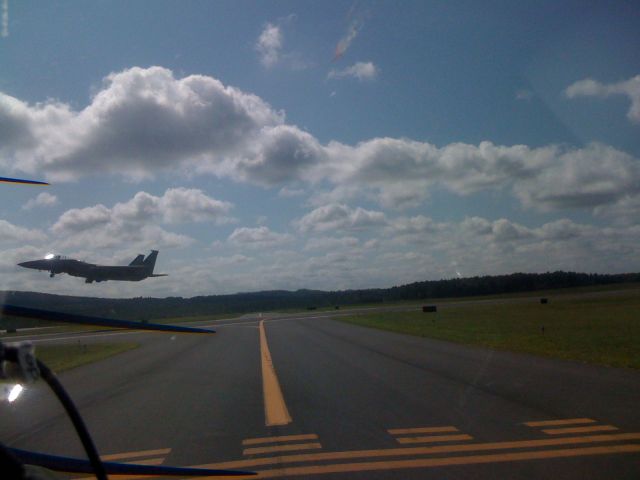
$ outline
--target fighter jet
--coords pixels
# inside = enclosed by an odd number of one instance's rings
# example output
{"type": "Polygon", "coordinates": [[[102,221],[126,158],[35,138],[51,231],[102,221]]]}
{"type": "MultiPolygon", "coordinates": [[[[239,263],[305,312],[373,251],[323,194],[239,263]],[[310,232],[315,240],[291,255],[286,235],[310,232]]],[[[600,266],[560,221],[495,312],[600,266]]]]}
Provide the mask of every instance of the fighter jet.
{"type": "Polygon", "coordinates": [[[50,271],[50,277],[54,277],[57,273],[66,273],[72,276],[85,278],[85,283],[100,282],[109,280],[132,281],[140,281],[149,277],[154,277],[167,276],[167,274],[154,274],[153,271],[158,253],[158,250],[152,250],[146,259],[140,254],[127,266],[108,266],[92,264],[58,255],[48,254],[44,259],[24,262],[17,265],[19,266],[39,270],[50,271]]]}

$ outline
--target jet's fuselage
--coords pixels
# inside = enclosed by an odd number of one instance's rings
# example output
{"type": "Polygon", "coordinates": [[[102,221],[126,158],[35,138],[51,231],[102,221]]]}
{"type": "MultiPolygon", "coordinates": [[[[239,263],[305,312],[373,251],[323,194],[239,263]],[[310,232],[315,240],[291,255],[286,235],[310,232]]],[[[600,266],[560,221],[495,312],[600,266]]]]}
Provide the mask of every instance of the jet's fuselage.
{"type": "Polygon", "coordinates": [[[17,265],[27,268],[50,272],[52,278],[55,274],[64,273],[72,276],[86,278],[86,283],[99,282],[108,280],[131,281],[140,281],[150,276],[162,276],[152,274],[158,251],[152,251],[148,258],[148,261],[143,261],[138,258],[130,265],[126,266],[108,266],[93,264],[73,259],[64,258],[58,256],[51,258],[20,263],[17,265]]]}

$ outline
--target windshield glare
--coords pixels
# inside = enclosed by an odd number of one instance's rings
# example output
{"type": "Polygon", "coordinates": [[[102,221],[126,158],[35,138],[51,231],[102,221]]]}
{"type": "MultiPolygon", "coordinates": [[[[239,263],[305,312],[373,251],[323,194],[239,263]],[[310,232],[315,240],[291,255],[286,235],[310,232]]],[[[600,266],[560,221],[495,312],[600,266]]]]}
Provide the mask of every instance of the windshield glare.
{"type": "Polygon", "coordinates": [[[0,343],[0,411],[0,449],[11,449],[23,463],[46,465],[16,449],[62,457],[62,478],[71,477],[69,458],[87,460],[87,454],[63,408],[36,372],[36,358],[52,369],[78,408],[109,475],[148,473],[152,470],[117,470],[113,463],[255,472],[268,478],[638,478],[640,453],[640,343],[640,135],[640,8],[632,3],[530,2],[335,1],[330,3],[278,1],[39,3],[0,0],[0,343]]]}

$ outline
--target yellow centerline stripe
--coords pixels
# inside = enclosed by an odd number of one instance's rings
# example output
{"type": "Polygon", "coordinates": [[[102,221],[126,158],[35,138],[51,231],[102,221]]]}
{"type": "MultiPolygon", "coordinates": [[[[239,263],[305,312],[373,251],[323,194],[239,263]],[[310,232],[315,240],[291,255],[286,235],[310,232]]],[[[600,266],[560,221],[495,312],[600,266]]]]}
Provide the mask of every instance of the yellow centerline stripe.
{"type": "Polygon", "coordinates": [[[401,460],[378,462],[370,462],[324,465],[317,465],[280,468],[259,472],[257,476],[244,478],[270,478],[288,476],[302,476],[319,474],[344,473],[367,471],[377,471],[450,466],[459,465],[482,464],[544,459],[615,454],[620,453],[635,453],[640,452],[640,445],[634,444],[622,445],[553,450],[520,452],[501,454],[479,455],[456,457],[401,460]]]}
{"type": "Polygon", "coordinates": [[[414,447],[334,452],[325,452],[313,453],[230,461],[226,462],[200,465],[194,468],[218,468],[222,469],[249,468],[278,464],[366,458],[455,453],[541,447],[607,442],[614,442],[630,440],[640,440],[640,433],[623,433],[621,434],[606,434],[587,436],[552,438],[516,441],[434,446],[424,447],[414,447]]]}
{"type": "Polygon", "coordinates": [[[264,320],[261,320],[259,326],[261,354],[261,364],[263,384],[263,391],[265,415],[265,422],[266,426],[286,425],[292,422],[290,415],[286,406],[273,364],[267,342],[264,324],[264,320]]]}
{"type": "Polygon", "coordinates": [[[274,443],[294,441],[305,440],[314,440],[318,439],[318,434],[300,434],[298,435],[276,436],[272,437],[252,438],[243,440],[241,445],[254,445],[268,443],[274,443]]]}
{"type": "Polygon", "coordinates": [[[544,429],[543,432],[548,434],[555,435],[561,434],[580,433],[586,433],[600,431],[609,431],[618,430],[618,428],[614,426],[608,425],[601,425],[603,426],[581,427],[564,428],[550,429],[544,429]]]}
{"type": "Polygon", "coordinates": [[[249,455],[258,454],[279,452],[288,451],[296,451],[318,449],[322,448],[320,443],[314,442],[313,443],[293,444],[280,445],[265,447],[260,447],[250,448],[243,450],[243,455],[249,455]]]}
{"type": "Polygon", "coordinates": [[[431,436],[409,437],[400,437],[396,439],[400,444],[427,443],[444,442],[449,442],[465,440],[473,440],[472,436],[464,434],[458,435],[443,435],[431,436]]]}
{"type": "Polygon", "coordinates": [[[104,461],[122,460],[122,459],[142,457],[145,456],[166,455],[171,452],[171,448],[167,448],[163,449],[150,450],[127,452],[114,454],[102,455],[101,458],[104,461]]]}
{"type": "Polygon", "coordinates": [[[427,427],[409,428],[405,428],[391,429],[387,430],[389,434],[396,435],[408,434],[419,433],[431,433],[452,432],[456,432],[459,430],[453,426],[442,426],[440,427],[427,427]]]}
{"type": "Polygon", "coordinates": [[[596,421],[592,419],[586,418],[576,418],[572,419],[554,420],[542,421],[538,421],[526,422],[523,424],[532,427],[557,426],[563,425],[584,424],[596,423],[596,421]]]}

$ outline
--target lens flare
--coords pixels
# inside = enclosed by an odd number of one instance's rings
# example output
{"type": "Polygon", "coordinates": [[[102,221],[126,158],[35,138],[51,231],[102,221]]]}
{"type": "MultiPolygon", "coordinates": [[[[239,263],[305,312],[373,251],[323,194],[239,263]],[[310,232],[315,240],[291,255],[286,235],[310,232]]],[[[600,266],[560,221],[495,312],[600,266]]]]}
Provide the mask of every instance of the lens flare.
{"type": "Polygon", "coordinates": [[[24,388],[19,384],[17,384],[13,386],[13,387],[10,391],[7,398],[8,402],[11,403],[15,401],[20,395],[23,392],[24,388]]]}

